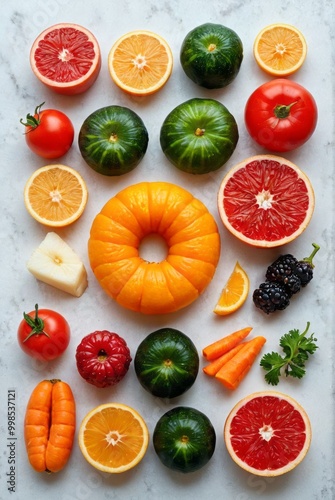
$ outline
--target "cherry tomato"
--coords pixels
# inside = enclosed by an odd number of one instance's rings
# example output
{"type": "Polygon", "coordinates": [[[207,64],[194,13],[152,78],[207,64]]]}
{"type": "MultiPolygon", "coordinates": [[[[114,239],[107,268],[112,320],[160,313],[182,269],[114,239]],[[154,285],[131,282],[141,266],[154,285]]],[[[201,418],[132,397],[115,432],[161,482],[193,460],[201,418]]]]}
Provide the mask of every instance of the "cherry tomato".
{"type": "Polygon", "coordinates": [[[274,79],[260,86],[252,93],[247,102],[245,108],[245,125],[250,135],[258,144],[271,151],[276,151],[281,152],[293,150],[304,144],[312,135],[316,127],[318,114],[316,102],[310,92],[296,82],[285,79],[274,79]]]}
{"type": "Polygon", "coordinates": [[[74,128],[72,123],[68,117],[62,112],[54,109],[48,109],[41,111],[43,103],[36,107],[34,115],[28,114],[25,122],[21,119],[20,121],[26,128],[25,134],[26,142],[30,149],[36,154],[47,159],[54,159],[63,156],[70,148],[74,139],[74,128]]]}
{"type": "Polygon", "coordinates": [[[62,315],[52,310],[46,309],[39,309],[36,303],[35,310],[27,314],[23,314],[24,318],[19,325],[17,334],[20,347],[25,353],[39,360],[48,361],[52,360],[60,356],[65,351],[69,344],[70,338],[70,328],[68,323],[62,315]]]}

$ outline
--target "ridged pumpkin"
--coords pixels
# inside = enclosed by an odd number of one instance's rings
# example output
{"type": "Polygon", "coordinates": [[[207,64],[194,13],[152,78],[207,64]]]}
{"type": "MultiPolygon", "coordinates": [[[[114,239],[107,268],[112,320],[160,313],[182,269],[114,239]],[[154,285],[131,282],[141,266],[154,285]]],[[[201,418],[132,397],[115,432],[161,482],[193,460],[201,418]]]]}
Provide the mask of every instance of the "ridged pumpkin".
{"type": "Polygon", "coordinates": [[[186,190],[174,184],[165,182],[142,182],[125,188],[108,201],[94,220],[91,228],[88,249],[90,264],[95,276],[104,290],[118,303],[128,309],[146,314],[162,314],[176,311],[192,303],[205,289],[212,279],[218,263],[220,252],[220,238],[215,220],[203,203],[186,190]],[[155,233],[161,235],[165,240],[168,247],[167,257],[160,262],[149,262],[140,256],[139,247],[142,239],[146,236],[155,233]]]}

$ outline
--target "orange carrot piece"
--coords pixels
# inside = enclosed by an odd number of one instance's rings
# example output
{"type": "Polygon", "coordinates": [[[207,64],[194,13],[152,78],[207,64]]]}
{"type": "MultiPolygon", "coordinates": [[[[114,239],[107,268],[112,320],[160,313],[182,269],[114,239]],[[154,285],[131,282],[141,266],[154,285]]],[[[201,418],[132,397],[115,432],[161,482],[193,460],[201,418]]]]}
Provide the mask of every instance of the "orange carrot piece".
{"type": "Polygon", "coordinates": [[[242,341],[249,334],[253,327],[246,327],[231,334],[205,347],[202,352],[204,357],[209,361],[211,361],[221,356],[229,351],[242,341]]]}
{"type": "Polygon", "coordinates": [[[215,376],[217,372],[221,369],[221,367],[239,352],[247,342],[242,342],[223,355],[217,358],[204,367],[203,368],[203,372],[210,376],[215,376]]]}
{"type": "Polygon", "coordinates": [[[242,349],[217,372],[215,376],[225,387],[232,390],[236,389],[248,372],[256,358],[266,341],[266,339],[262,336],[258,336],[245,344],[242,349]]]}

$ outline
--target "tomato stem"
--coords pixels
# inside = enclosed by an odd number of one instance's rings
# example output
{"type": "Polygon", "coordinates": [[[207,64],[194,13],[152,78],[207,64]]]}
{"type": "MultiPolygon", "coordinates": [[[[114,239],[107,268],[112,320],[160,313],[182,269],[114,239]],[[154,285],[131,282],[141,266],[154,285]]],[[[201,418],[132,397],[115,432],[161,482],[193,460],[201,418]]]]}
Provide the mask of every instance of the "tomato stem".
{"type": "Polygon", "coordinates": [[[288,105],[282,105],[280,104],[275,106],[274,111],[274,113],[276,117],[281,119],[286,118],[288,117],[290,113],[291,107],[295,105],[298,101],[296,101],[288,105]]]}
{"type": "Polygon", "coordinates": [[[44,331],[44,322],[38,315],[38,304],[35,304],[35,317],[33,318],[24,312],[23,315],[26,322],[32,329],[32,330],[23,341],[24,342],[25,342],[30,339],[33,335],[37,335],[42,334],[48,336],[46,337],[50,337],[48,333],[44,331]]]}
{"type": "Polygon", "coordinates": [[[26,127],[30,127],[28,131],[24,133],[28,133],[37,128],[40,123],[40,117],[41,107],[46,103],[44,102],[35,107],[34,115],[31,115],[29,112],[26,117],[26,122],[23,121],[23,119],[20,119],[20,123],[24,125],[26,127]]]}

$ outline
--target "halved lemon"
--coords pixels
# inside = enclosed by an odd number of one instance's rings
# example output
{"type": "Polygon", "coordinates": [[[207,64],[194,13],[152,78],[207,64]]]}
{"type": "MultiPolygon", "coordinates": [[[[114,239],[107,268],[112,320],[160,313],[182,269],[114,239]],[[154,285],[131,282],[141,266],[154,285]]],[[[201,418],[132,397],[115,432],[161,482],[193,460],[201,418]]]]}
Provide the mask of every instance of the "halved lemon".
{"type": "Polygon", "coordinates": [[[253,50],[257,64],[266,72],[274,76],[283,77],[291,75],[301,67],[305,60],[307,53],[307,45],[303,34],[295,27],[288,24],[282,24],[278,23],[267,26],[260,31],[255,40],[253,50]]]}
{"type": "Polygon", "coordinates": [[[112,79],[119,88],[128,93],[142,96],[153,94],[163,87],[171,75],[173,64],[173,56],[170,48],[167,42],[159,35],[149,31],[138,30],[127,33],[118,39],[112,47],[109,53],[108,60],[109,71],[112,79]]]}
{"type": "Polygon", "coordinates": [[[27,210],[32,217],[42,224],[52,227],[64,227],[76,221],[82,214],[85,208],[88,197],[88,191],[85,182],[80,174],[72,168],[61,164],[54,164],[45,166],[38,169],[31,175],[26,184],[24,190],[24,202],[27,210]]]}
{"type": "Polygon", "coordinates": [[[90,411],[84,418],[80,426],[78,436],[80,449],[87,462],[97,469],[109,473],[122,473],[136,466],[143,458],[148,448],[149,436],[147,425],[144,420],[137,411],[126,405],[118,403],[107,403],[99,406],[90,411]]]}
{"type": "Polygon", "coordinates": [[[218,315],[227,315],[233,313],[243,305],[247,298],[249,290],[249,278],[247,274],[237,261],[235,266],[224,287],[217,303],[213,311],[218,315]]]}

